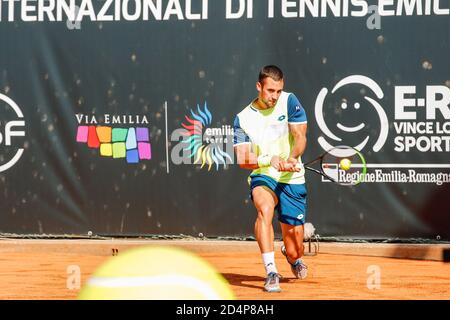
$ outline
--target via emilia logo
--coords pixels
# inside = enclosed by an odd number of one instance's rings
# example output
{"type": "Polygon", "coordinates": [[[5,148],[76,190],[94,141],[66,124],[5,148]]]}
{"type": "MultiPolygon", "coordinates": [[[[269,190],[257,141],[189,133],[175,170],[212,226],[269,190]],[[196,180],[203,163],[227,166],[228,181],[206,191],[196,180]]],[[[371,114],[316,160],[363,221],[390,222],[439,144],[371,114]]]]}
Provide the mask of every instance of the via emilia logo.
{"type": "Polygon", "coordinates": [[[0,94],[0,107],[3,115],[0,119],[0,172],[3,172],[9,169],[15,165],[23,155],[24,150],[20,141],[16,137],[25,137],[25,122],[23,113],[17,104],[10,98],[4,94],[0,94]]]}
{"type": "Polygon", "coordinates": [[[202,109],[198,104],[196,110],[190,109],[190,115],[185,115],[185,121],[180,125],[183,127],[174,131],[171,136],[171,141],[180,141],[172,150],[171,154],[173,163],[178,164],[196,164],[201,165],[201,168],[207,168],[209,172],[214,166],[217,171],[222,166],[226,166],[233,163],[233,159],[230,155],[233,155],[232,142],[234,131],[230,125],[223,125],[218,128],[211,127],[213,116],[209,110],[206,101],[202,109]]]}
{"type": "Polygon", "coordinates": [[[132,115],[115,115],[105,114],[101,119],[94,115],[75,114],[78,123],[76,141],[87,145],[87,147],[99,150],[99,156],[125,160],[128,164],[135,164],[145,160],[150,160],[152,156],[149,129],[146,125],[148,125],[148,120],[146,116],[132,115]]]}

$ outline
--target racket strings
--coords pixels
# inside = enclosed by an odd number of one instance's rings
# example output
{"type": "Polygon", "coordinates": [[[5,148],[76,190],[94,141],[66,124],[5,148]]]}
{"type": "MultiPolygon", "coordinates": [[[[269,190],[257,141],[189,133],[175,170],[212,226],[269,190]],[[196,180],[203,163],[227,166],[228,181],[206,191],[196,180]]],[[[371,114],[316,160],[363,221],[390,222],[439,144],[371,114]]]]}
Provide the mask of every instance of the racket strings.
{"type": "Polygon", "coordinates": [[[337,150],[331,150],[323,156],[321,163],[323,172],[333,181],[343,185],[355,185],[363,182],[366,170],[365,161],[360,153],[352,148],[341,147],[337,150]]]}

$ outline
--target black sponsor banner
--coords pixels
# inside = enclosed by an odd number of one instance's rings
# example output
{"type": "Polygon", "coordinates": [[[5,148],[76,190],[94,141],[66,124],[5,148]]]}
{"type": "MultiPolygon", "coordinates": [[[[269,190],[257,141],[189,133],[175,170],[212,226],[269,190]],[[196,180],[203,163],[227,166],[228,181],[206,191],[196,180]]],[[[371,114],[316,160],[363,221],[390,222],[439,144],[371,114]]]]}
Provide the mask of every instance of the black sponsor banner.
{"type": "MultiPolygon", "coordinates": [[[[0,233],[99,234],[124,235],[161,234],[203,236],[248,236],[253,234],[255,210],[250,199],[246,172],[235,163],[232,142],[234,116],[256,96],[255,85],[259,69],[266,64],[277,64],[285,72],[285,90],[296,94],[305,109],[308,120],[308,144],[303,160],[312,159],[331,147],[344,144],[360,149],[367,162],[367,173],[362,184],[355,187],[342,187],[307,172],[308,206],[307,218],[322,236],[433,238],[449,238],[450,222],[450,127],[449,6],[445,1],[311,1],[292,0],[238,1],[177,0],[172,1],[0,1],[0,12],[0,233]]],[[[350,179],[343,170],[332,173],[341,180],[350,179]]]]}

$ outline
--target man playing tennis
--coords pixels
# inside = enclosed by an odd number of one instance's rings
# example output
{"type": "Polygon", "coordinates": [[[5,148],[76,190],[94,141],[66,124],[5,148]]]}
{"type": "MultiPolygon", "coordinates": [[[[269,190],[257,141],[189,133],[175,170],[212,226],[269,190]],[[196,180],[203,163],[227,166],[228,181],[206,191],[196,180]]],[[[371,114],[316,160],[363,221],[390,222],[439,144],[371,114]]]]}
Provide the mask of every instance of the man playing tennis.
{"type": "Polygon", "coordinates": [[[301,158],[306,146],[306,138],[307,124],[305,111],[294,94],[283,91],[284,83],[282,70],[275,66],[265,66],[260,72],[256,86],[259,96],[254,100],[237,115],[234,122],[234,146],[238,162],[241,168],[252,170],[249,179],[252,199],[257,211],[257,216],[255,224],[255,234],[261,253],[267,276],[264,289],[269,292],[281,292],[279,282],[281,277],[276,268],[274,257],[274,232],[272,224],[275,209],[277,210],[282,232],[284,245],[282,251],[290,265],[293,273],[296,278],[304,279],[307,274],[307,268],[301,258],[303,254],[303,238],[306,209],[306,193],[304,171],[301,166],[301,158]]]}

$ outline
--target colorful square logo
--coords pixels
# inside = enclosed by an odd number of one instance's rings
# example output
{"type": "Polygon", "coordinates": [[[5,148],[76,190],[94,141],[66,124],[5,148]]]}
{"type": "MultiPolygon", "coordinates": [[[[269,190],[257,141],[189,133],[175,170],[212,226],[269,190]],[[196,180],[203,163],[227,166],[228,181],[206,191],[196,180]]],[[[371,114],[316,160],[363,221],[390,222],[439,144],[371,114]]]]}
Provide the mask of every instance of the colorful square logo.
{"type": "Polygon", "coordinates": [[[151,147],[149,129],[141,127],[135,128],[114,128],[107,126],[86,126],[80,125],[77,129],[76,141],[80,143],[86,143],[90,149],[91,148],[99,149],[100,156],[105,157],[111,157],[114,159],[125,159],[127,163],[133,164],[138,163],[143,160],[151,160],[151,147]]]}

